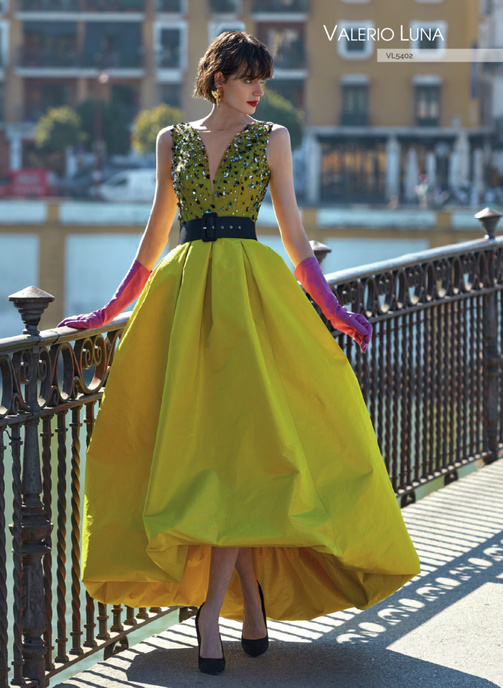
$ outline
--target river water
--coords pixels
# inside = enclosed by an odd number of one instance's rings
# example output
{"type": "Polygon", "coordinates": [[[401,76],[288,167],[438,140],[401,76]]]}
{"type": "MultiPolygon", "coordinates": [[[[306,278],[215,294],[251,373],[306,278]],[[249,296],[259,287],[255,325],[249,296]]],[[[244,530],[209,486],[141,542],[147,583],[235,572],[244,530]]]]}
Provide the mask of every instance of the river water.
{"type": "MultiPolygon", "coordinates": [[[[141,235],[127,234],[122,235],[114,234],[88,235],[76,234],[68,237],[66,244],[66,282],[64,313],[69,315],[88,312],[98,308],[108,301],[127,271],[134,257],[141,235]]],[[[9,295],[30,285],[38,286],[38,239],[36,235],[17,235],[1,234],[0,239],[0,338],[18,335],[22,329],[21,320],[15,308],[7,299],[9,295]]],[[[425,239],[345,238],[327,236],[323,241],[333,250],[327,256],[323,264],[325,274],[399,256],[408,253],[428,249],[428,243],[425,239]]],[[[259,236],[259,240],[275,250],[293,271],[293,266],[279,236],[259,236]]]]}

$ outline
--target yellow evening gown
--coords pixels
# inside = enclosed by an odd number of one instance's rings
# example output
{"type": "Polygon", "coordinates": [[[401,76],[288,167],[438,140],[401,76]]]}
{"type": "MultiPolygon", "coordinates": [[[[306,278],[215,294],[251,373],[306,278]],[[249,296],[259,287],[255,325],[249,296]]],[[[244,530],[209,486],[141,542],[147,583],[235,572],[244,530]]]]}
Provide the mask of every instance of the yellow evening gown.
{"type": "MultiPolygon", "coordinates": [[[[86,463],[81,577],[90,595],[101,602],[139,607],[200,604],[205,600],[211,547],[245,546],[253,548],[255,572],[262,586],[268,617],[278,619],[308,619],[349,607],[366,608],[388,596],[419,572],[419,561],[403,521],[355,374],[342,350],[331,335],[281,256],[258,240],[240,238],[238,228],[235,237],[206,242],[198,240],[178,245],[157,265],[136,304],[116,352],[92,436],[86,463]]],[[[269,181],[266,152],[271,123],[258,121],[248,124],[230,143],[217,171],[212,195],[205,147],[197,131],[185,122],[174,127],[172,177],[182,221],[201,216],[204,211],[250,217],[255,221],[269,181]]],[[[242,598],[235,571],[222,608],[223,617],[242,620],[242,598]]]]}

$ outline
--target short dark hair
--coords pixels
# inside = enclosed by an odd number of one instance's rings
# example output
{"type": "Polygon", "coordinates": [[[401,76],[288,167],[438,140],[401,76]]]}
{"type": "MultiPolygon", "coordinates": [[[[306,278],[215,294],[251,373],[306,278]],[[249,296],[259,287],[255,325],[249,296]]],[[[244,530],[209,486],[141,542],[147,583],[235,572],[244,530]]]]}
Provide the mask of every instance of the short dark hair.
{"type": "Polygon", "coordinates": [[[273,58],[267,47],[252,35],[241,31],[226,31],[219,34],[212,42],[199,62],[197,74],[193,96],[205,98],[211,102],[217,102],[210,91],[215,90],[214,74],[221,71],[226,80],[232,74],[238,73],[240,77],[267,79],[273,76],[273,58]]]}

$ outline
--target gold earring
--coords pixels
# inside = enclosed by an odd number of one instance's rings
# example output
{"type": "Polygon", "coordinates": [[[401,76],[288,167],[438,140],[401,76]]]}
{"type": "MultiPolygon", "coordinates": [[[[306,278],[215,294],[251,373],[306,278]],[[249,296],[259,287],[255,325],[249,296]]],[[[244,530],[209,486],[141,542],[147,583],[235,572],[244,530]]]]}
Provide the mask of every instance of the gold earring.
{"type": "Polygon", "coordinates": [[[212,90],[211,93],[214,98],[216,102],[216,106],[218,107],[221,101],[222,97],[221,91],[219,87],[217,90],[212,90]]]}

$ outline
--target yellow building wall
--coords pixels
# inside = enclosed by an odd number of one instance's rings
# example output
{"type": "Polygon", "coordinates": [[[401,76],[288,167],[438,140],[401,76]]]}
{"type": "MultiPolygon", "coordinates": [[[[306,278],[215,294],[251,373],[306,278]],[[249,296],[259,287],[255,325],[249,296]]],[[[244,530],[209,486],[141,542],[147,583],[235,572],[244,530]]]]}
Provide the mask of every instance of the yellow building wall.
{"type": "Polygon", "coordinates": [[[306,28],[306,41],[309,58],[309,76],[306,83],[306,112],[308,124],[314,126],[338,125],[340,110],[340,79],[342,75],[364,74],[369,77],[369,106],[371,126],[414,126],[414,98],[413,77],[417,75],[436,75],[442,79],[441,126],[475,126],[479,124],[478,110],[470,100],[470,63],[459,63],[377,62],[377,49],[408,48],[410,43],[400,40],[400,27],[403,26],[404,35],[408,36],[411,21],[435,22],[440,20],[447,24],[446,47],[451,48],[470,48],[478,36],[478,0],[444,0],[438,3],[423,3],[416,0],[400,0],[400,2],[374,1],[362,4],[345,3],[340,0],[313,0],[306,28]],[[375,41],[373,54],[365,59],[346,59],[338,54],[336,38],[329,40],[324,27],[331,33],[336,23],[340,25],[343,20],[354,22],[374,21],[374,28],[392,27],[396,35],[392,41],[375,41]]]}

